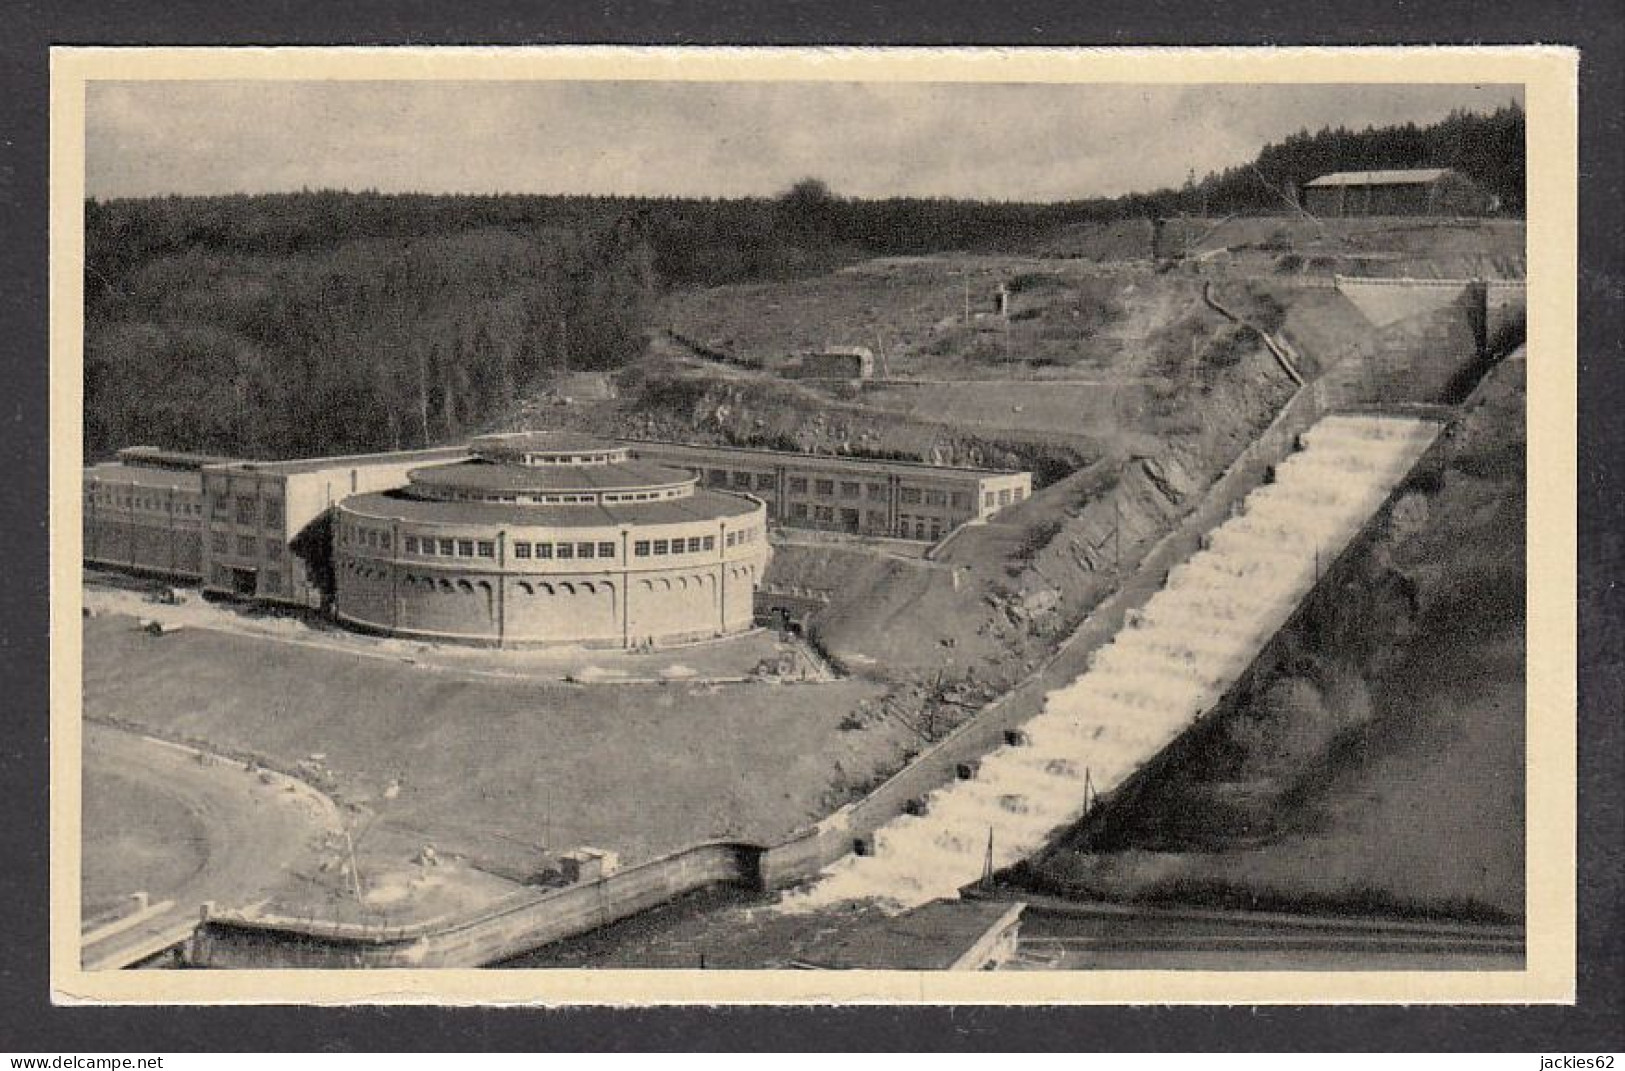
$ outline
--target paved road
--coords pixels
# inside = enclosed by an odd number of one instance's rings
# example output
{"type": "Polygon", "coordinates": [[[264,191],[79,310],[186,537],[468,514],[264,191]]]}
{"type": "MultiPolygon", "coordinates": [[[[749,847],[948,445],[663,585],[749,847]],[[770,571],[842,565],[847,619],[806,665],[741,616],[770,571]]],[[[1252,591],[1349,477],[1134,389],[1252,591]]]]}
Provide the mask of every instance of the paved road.
{"type": "MultiPolygon", "coordinates": [[[[109,934],[82,949],[86,969],[124,966],[172,943],[191,930],[203,903],[213,901],[223,907],[250,904],[283,882],[293,867],[314,861],[321,836],[340,827],[332,803],[308,788],[276,777],[269,784],[237,762],[224,759],[201,761],[197,752],[110,727],[87,723],[84,728],[84,777],[86,794],[104,787],[120,794],[120,803],[138,812],[152,799],[182,806],[190,818],[197,838],[191,848],[203,861],[190,874],[178,875],[172,858],[155,853],[143,883],[156,904],[169,903],[134,925],[109,934]]],[[[109,849],[97,841],[95,829],[84,830],[84,869],[88,874],[113,863],[95,854],[109,849]]]]}

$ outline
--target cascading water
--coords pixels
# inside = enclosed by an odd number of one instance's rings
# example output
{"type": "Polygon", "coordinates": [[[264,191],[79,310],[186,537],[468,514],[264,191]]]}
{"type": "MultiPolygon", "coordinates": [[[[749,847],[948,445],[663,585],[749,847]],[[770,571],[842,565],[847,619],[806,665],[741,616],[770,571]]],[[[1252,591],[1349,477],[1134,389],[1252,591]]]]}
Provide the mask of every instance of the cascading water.
{"type": "Polygon", "coordinates": [[[1171,571],[1163,588],[1127,620],[1123,630],[1089,659],[1089,669],[1070,684],[1047,695],[1044,710],[1025,725],[1026,742],[1001,748],[984,757],[973,779],[952,782],[929,795],[923,814],[901,816],[875,832],[872,854],[845,856],[808,887],[784,895],[782,910],[813,910],[836,902],[869,899],[898,910],[952,896],[982,874],[990,849],[994,868],[1010,866],[1040,848],[1056,831],[1080,819],[1093,792],[1109,791],[1170,743],[1218,699],[1285,622],[1315,582],[1320,565],[1338,554],[1435,438],[1438,425],[1423,420],[1365,415],[1325,417],[1302,436],[1302,448],[1277,468],[1274,481],[1249,494],[1241,511],[1209,534],[1203,549],[1171,571]]]}

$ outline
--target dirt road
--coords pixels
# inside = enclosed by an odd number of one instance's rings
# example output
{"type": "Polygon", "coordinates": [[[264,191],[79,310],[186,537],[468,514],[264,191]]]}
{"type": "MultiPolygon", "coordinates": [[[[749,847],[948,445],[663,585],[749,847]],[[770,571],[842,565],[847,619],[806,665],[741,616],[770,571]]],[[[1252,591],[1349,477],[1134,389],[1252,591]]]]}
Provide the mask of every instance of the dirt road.
{"type": "Polygon", "coordinates": [[[108,910],[138,891],[147,892],[156,909],[136,925],[107,933],[84,948],[86,965],[118,962],[194,922],[204,901],[235,908],[256,900],[283,883],[295,866],[315,860],[318,839],[338,827],[338,816],[329,801],[310,790],[269,774],[270,783],[233,760],[200,758],[200,753],[106,726],[86,724],[84,734],[84,827],[82,837],[82,911],[88,923],[106,922],[108,910]]]}

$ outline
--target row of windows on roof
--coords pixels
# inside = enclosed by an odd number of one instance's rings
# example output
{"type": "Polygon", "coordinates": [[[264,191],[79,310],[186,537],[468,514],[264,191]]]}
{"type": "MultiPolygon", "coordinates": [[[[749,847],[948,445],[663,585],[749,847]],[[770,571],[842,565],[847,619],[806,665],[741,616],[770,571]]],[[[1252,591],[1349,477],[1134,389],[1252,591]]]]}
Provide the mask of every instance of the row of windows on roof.
{"type": "Polygon", "coordinates": [[[539,505],[611,503],[640,502],[682,497],[687,493],[685,487],[657,491],[641,491],[635,492],[524,494],[453,490],[431,492],[432,496],[440,500],[455,501],[496,502],[504,504],[539,505]]]}
{"type": "MultiPolygon", "coordinates": [[[[616,543],[608,541],[538,542],[516,541],[510,545],[514,559],[614,559],[617,553],[616,543]]],[[[496,552],[495,542],[491,540],[407,535],[402,538],[404,553],[432,556],[494,559],[496,552]]],[[[714,552],[716,548],[716,536],[706,535],[693,537],[637,541],[634,546],[634,556],[714,552]]],[[[359,526],[343,526],[339,542],[383,550],[391,549],[390,531],[359,526]]],[[[758,540],[762,533],[758,527],[727,533],[725,546],[731,547],[758,540]]]]}

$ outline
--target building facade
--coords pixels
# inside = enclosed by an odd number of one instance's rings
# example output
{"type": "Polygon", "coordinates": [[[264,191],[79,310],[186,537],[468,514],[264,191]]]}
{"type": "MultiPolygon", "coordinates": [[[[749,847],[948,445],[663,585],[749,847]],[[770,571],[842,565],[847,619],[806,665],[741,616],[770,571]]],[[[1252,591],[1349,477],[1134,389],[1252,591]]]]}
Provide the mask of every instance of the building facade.
{"type": "Polygon", "coordinates": [[[486,437],[461,447],[287,461],[250,461],[134,447],[84,471],[83,532],[85,562],[198,582],[208,595],[331,611],[358,628],[406,636],[503,645],[582,644],[629,646],[707,638],[746,629],[768,560],[767,525],[936,542],[961,525],[1025,500],[1031,494],[1031,474],[752,449],[641,441],[607,442],[552,432],[486,437]]]}
{"type": "Polygon", "coordinates": [[[769,517],[776,525],[934,542],[963,523],[991,515],[1031,495],[1031,473],[1008,470],[986,470],[897,461],[862,459],[732,447],[624,440],[637,458],[683,467],[697,474],[706,488],[750,493],[766,502],[769,517]]]}
{"type": "Polygon", "coordinates": [[[192,581],[203,576],[203,523],[205,508],[202,486],[203,467],[230,459],[137,446],[119,450],[116,461],[86,467],[82,487],[83,558],[86,562],[192,581]]]}
{"type": "Polygon", "coordinates": [[[202,588],[208,593],[317,608],[327,605],[334,589],[332,567],[332,509],[348,495],[397,487],[406,482],[408,472],[426,465],[455,462],[470,456],[464,447],[449,448],[287,461],[236,461],[206,466],[202,473],[205,510],[202,555],[202,588]]]}
{"type": "Polygon", "coordinates": [[[754,620],[753,596],[768,562],[766,506],[750,495],[700,488],[696,477],[683,469],[633,459],[624,445],[565,434],[523,433],[476,439],[470,460],[411,470],[403,488],[347,496],[336,507],[334,556],[337,616],[352,627],[399,636],[500,646],[572,645],[633,647],[706,639],[750,629],[754,620]]]}
{"type": "Polygon", "coordinates": [[[1306,184],[1303,190],[1304,208],[1317,217],[1375,216],[1483,216],[1494,210],[1494,198],[1469,178],[1451,169],[1394,170],[1339,172],[1321,176],[1306,184]]]}

